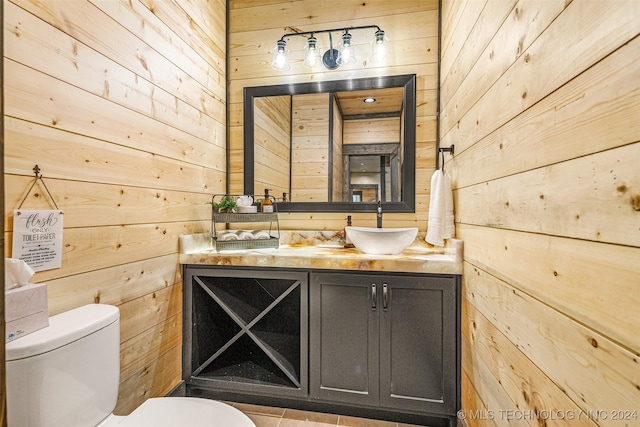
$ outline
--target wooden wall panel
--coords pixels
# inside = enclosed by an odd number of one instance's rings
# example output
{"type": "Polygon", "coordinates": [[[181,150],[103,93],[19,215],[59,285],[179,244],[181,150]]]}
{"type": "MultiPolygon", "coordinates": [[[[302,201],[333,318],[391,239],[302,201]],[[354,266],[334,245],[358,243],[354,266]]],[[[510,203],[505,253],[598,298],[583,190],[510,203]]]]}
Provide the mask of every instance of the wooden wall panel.
{"type": "MultiPolygon", "coordinates": [[[[425,230],[428,216],[429,182],[435,166],[437,62],[438,58],[438,2],[419,0],[392,2],[377,0],[365,2],[349,1],[326,1],[301,0],[290,2],[263,2],[247,0],[231,0],[229,22],[229,51],[228,106],[229,116],[238,118],[229,124],[230,182],[231,192],[242,192],[242,165],[243,135],[240,118],[242,109],[242,92],[244,87],[303,82],[321,81],[403,74],[417,74],[417,154],[416,162],[419,166],[416,172],[416,214],[385,214],[385,225],[403,226],[411,224],[425,230]],[[392,44],[392,60],[384,66],[376,67],[366,64],[371,34],[364,30],[353,33],[355,48],[365,49],[358,54],[358,63],[351,68],[332,71],[320,70],[309,71],[302,66],[303,38],[292,38],[288,44],[292,55],[299,55],[293,62],[291,70],[285,73],[272,70],[269,64],[276,41],[289,30],[307,31],[373,24],[384,29],[392,44]]],[[[345,223],[345,213],[328,214],[297,213],[280,215],[280,226],[284,229],[314,229],[341,230],[345,223]]],[[[357,213],[353,215],[354,225],[375,225],[374,213],[357,213]]]]}
{"type": "Polygon", "coordinates": [[[636,39],[618,49],[618,54],[608,56],[584,72],[579,79],[574,79],[547,96],[539,102],[477,141],[471,154],[461,151],[455,157],[456,170],[467,170],[472,173],[455,176],[461,187],[510,175],[518,172],[556,163],[637,142],[637,118],[640,114],[640,72],[636,65],[640,59],[640,41],[636,39]],[[522,151],[532,154],[523,157],[522,151]]]}
{"type": "MultiPolygon", "coordinates": [[[[470,304],[492,322],[492,326],[500,331],[542,371],[554,381],[574,404],[586,412],[602,410],[611,413],[619,408],[636,409],[640,398],[640,391],[636,386],[640,380],[640,372],[637,368],[637,354],[622,347],[616,342],[525,294],[485,272],[486,265],[472,270],[465,264],[467,298],[470,304]]],[[[572,409],[560,400],[549,400],[540,409],[572,409]]],[[[619,421],[609,416],[609,420],[599,420],[600,425],[618,425],[619,421]]],[[[525,366],[520,365],[527,377],[534,377],[525,366]]],[[[526,387],[532,386],[531,378],[527,378],[526,387]]],[[[482,323],[478,319],[477,328],[482,323]]],[[[479,352],[473,357],[481,357],[479,352]]],[[[500,394],[506,393],[500,389],[500,394]]],[[[485,329],[484,333],[491,333],[485,329]]]]}
{"type": "Polygon", "coordinates": [[[329,202],[329,183],[328,179],[330,163],[329,110],[331,99],[327,93],[322,94],[312,94],[294,95],[292,102],[292,144],[294,148],[291,154],[291,191],[290,200],[297,202],[329,202]]]}
{"type": "Polygon", "coordinates": [[[54,279],[47,280],[49,307],[50,314],[56,314],[89,303],[101,303],[119,305],[180,282],[181,274],[176,254],[172,254],[156,257],[77,274],[54,279]]]}
{"type": "Polygon", "coordinates": [[[124,381],[136,373],[143,369],[146,363],[151,360],[155,360],[161,355],[175,347],[180,347],[182,338],[182,317],[180,313],[170,317],[165,321],[155,325],[129,340],[121,348],[121,377],[124,381]]]}
{"type": "Polygon", "coordinates": [[[462,372],[461,386],[462,388],[462,408],[474,408],[474,414],[480,414],[472,417],[470,411],[463,412],[466,425],[471,425],[481,427],[497,427],[495,417],[488,416],[489,412],[473,386],[473,381],[467,376],[465,371],[462,372]]]}
{"type": "Polygon", "coordinates": [[[20,44],[12,43],[5,46],[7,55],[15,61],[37,69],[46,69],[48,74],[59,80],[68,82],[81,89],[126,106],[135,111],[148,115],[153,115],[156,119],[178,127],[182,122],[182,130],[188,132],[204,136],[210,131],[209,127],[215,126],[224,121],[224,99],[217,99],[203,93],[202,101],[187,102],[189,94],[176,94],[171,91],[159,90],[155,82],[142,78],[133,70],[124,65],[105,56],[103,52],[91,48],[77,41],[74,37],[51,26],[43,25],[40,19],[24,10],[7,5],[13,11],[6,18],[5,24],[11,33],[20,34],[20,44]],[[212,108],[207,109],[207,114],[200,114],[200,103],[204,106],[210,103],[212,108]],[[39,55],[34,57],[31,53],[38,50],[39,55]]]}
{"type": "MultiPolygon", "coordinates": [[[[121,313],[121,384],[117,413],[127,414],[147,398],[165,394],[181,381],[181,272],[178,260],[178,235],[208,231],[210,212],[207,204],[212,193],[226,192],[226,1],[218,0],[207,2],[98,1],[83,0],[46,2],[19,0],[4,1],[5,109],[6,136],[4,178],[8,184],[4,197],[4,238],[11,243],[13,212],[25,198],[23,209],[45,209],[54,206],[40,184],[26,194],[34,176],[31,168],[38,163],[56,204],[66,213],[61,268],[36,273],[33,281],[48,283],[50,315],[94,302],[118,305],[121,313]]],[[[5,257],[12,254],[5,246],[5,257]]]]}
{"type": "Polygon", "coordinates": [[[637,161],[640,156],[638,37],[640,30],[640,3],[632,1],[577,2],[506,1],[476,2],[444,1],[441,103],[443,107],[440,137],[443,145],[456,144],[456,155],[447,157],[446,166],[453,177],[457,236],[465,241],[465,267],[463,279],[463,405],[469,426],[514,425],[521,421],[498,411],[515,407],[523,415],[532,410],[528,425],[632,426],[638,424],[640,395],[640,341],[635,313],[640,293],[640,203],[637,161]],[[550,411],[565,411],[576,418],[571,420],[549,417],[550,411]],[[613,420],[616,409],[628,410],[633,419],[613,420]],[[486,417],[469,417],[475,410],[486,417]],[[493,412],[495,420],[487,420],[486,414],[493,412]]]}
{"type": "Polygon", "coordinates": [[[365,119],[353,120],[344,120],[344,144],[379,143],[400,142],[400,133],[401,127],[399,117],[392,118],[365,119]]]}
{"type": "MultiPolygon", "coordinates": [[[[550,21],[545,14],[553,13],[559,6],[550,2],[544,8],[534,7],[525,7],[521,4],[515,7],[516,1],[488,1],[482,10],[482,15],[477,16],[481,9],[465,8],[463,16],[466,22],[459,25],[468,25],[475,20],[467,43],[456,45],[462,50],[455,56],[444,54],[445,58],[455,58],[455,62],[448,67],[443,61],[441,72],[444,78],[441,83],[441,87],[444,92],[455,94],[442,109],[450,114],[457,112],[457,106],[473,105],[472,100],[476,98],[495,82],[496,78],[500,76],[523,51],[541,32],[534,25],[547,25],[550,21]],[[472,83],[465,78],[472,67],[486,72],[472,83]],[[502,25],[499,36],[493,36],[502,25]]],[[[467,37],[466,31],[458,31],[457,37],[467,37]]],[[[446,125],[447,119],[442,117],[442,126],[446,125]]],[[[455,116],[449,119],[455,121],[455,116]]],[[[562,4],[558,9],[562,11],[562,4]]]]}
{"type": "Polygon", "coordinates": [[[289,172],[291,160],[291,96],[286,96],[258,98],[255,102],[254,109],[254,139],[256,143],[254,147],[254,156],[256,160],[254,168],[254,193],[263,194],[265,189],[271,190],[271,195],[278,195],[289,191],[291,178],[289,172]]]}
{"type": "MultiPolygon", "coordinates": [[[[341,19],[353,21],[365,19],[372,20],[398,15],[404,16],[422,12],[426,10],[436,10],[438,6],[438,0],[408,0],[395,4],[382,0],[375,0],[367,3],[337,0],[328,0],[321,3],[313,3],[303,0],[284,2],[278,7],[262,2],[255,2],[250,7],[240,8],[231,7],[229,12],[231,24],[235,32],[259,31],[264,30],[264,22],[269,22],[272,28],[287,28],[298,22],[306,22],[310,25],[321,25],[325,28],[338,28],[342,25],[327,27],[328,24],[335,24],[337,10],[341,19]]],[[[398,16],[392,19],[399,21],[402,17],[398,16]]],[[[235,4],[235,0],[230,1],[235,4]]]]}
{"type": "Polygon", "coordinates": [[[637,161],[640,153],[637,143],[575,159],[487,181],[459,189],[457,197],[460,222],[464,223],[572,237],[589,240],[640,247],[640,218],[634,206],[640,194],[640,178],[637,161]]]}
{"type": "MultiPolygon", "coordinates": [[[[69,227],[83,227],[100,225],[160,223],[184,220],[196,222],[211,220],[210,206],[204,205],[202,193],[190,193],[173,190],[157,189],[146,187],[130,187],[125,184],[121,185],[103,184],[95,182],[87,183],[62,179],[46,179],[46,186],[53,196],[64,200],[67,208],[63,222],[69,227]]],[[[26,192],[33,182],[33,178],[21,175],[7,175],[5,197],[6,203],[10,206],[18,206],[24,198],[26,192]]],[[[48,209],[52,207],[42,183],[38,183],[34,186],[26,204],[33,209],[48,209]]],[[[6,221],[5,230],[11,231],[14,223],[6,221]]],[[[28,160],[25,156],[25,168],[28,160]]]]}
{"type": "MultiPolygon", "coordinates": [[[[220,157],[224,158],[224,147],[193,136],[172,126],[160,123],[154,118],[141,113],[136,113],[110,101],[76,88],[66,83],[53,80],[48,76],[7,59],[5,63],[5,72],[13,77],[6,86],[7,115],[68,132],[149,152],[149,146],[156,147],[154,155],[203,166],[209,161],[220,157]],[[79,110],[86,113],[79,115],[79,110]]],[[[220,128],[207,130],[214,135],[224,130],[220,128]]],[[[224,165],[214,165],[220,170],[224,165]]]]}
{"type": "MultiPolygon", "coordinates": [[[[450,106],[444,109],[441,116],[442,144],[447,147],[454,142],[463,151],[476,140],[485,136],[601,60],[610,53],[632,39],[637,33],[637,16],[640,12],[640,3],[631,0],[624,2],[581,2],[570,4],[526,50],[516,58],[504,75],[500,69],[491,71],[500,75],[500,79],[483,94],[454,109],[450,106]],[[558,40],[562,40],[563,49],[557,49],[558,40]],[[499,109],[494,100],[500,100],[499,109]]],[[[475,65],[466,77],[473,81],[482,80],[486,70],[475,65]]],[[[527,7],[537,8],[535,1],[527,7]]]]}

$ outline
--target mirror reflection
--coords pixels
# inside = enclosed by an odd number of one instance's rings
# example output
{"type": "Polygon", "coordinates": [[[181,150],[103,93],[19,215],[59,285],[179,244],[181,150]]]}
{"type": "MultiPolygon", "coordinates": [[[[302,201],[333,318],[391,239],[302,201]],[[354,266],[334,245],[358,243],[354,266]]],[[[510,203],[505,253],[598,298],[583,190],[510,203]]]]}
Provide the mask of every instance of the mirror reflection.
{"type": "Polygon", "coordinates": [[[306,84],[252,88],[245,88],[245,193],[263,193],[265,188],[281,200],[280,211],[325,211],[368,210],[379,200],[388,205],[390,211],[407,212],[413,211],[413,175],[415,144],[415,76],[394,76],[397,78],[360,79],[368,81],[363,88],[347,86],[359,81],[324,82],[315,86],[306,84]]]}

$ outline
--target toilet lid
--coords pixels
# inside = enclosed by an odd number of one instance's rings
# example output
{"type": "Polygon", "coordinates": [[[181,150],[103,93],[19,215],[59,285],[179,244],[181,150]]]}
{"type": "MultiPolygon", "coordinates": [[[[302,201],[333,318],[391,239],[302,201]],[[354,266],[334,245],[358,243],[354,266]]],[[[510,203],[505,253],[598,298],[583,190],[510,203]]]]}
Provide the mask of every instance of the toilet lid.
{"type": "Polygon", "coordinates": [[[129,415],[124,417],[117,427],[240,427],[255,427],[254,423],[242,412],[231,406],[218,401],[200,398],[178,397],[167,397],[163,398],[151,398],[146,401],[129,415]]]}

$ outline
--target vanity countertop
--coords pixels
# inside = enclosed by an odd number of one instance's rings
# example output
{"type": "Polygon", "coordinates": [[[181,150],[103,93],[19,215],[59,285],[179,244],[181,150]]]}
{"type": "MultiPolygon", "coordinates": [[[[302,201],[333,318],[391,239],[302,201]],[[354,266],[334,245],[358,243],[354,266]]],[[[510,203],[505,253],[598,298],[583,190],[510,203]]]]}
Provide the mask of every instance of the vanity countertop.
{"type": "Polygon", "coordinates": [[[206,233],[180,236],[180,264],[265,267],[344,270],[378,271],[443,274],[462,274],[462,259],[463,241],[450,238],[444,248],[430,246],[424,242],[424,233],[420,233],[414,242],[399,255],[376,255],[364,254],[354,248],[344,248],[339,245],[341,233],[329,231],[281,231],[279,248],[263,249],[231,250],[216,252],[212,245],[210,234],[206,233]]]}

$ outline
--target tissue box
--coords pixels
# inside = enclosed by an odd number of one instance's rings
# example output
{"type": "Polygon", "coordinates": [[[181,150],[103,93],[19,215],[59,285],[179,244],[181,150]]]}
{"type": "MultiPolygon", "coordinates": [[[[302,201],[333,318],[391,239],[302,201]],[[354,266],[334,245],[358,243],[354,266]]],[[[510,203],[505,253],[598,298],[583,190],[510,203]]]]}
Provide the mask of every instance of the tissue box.
{"type": "Polygon", "coordinates": [[[9,342],[48,326],[49,324],[47,293],[46,284],[27,284],[25,286],[5,291],[6,342],[9,342]]]}

